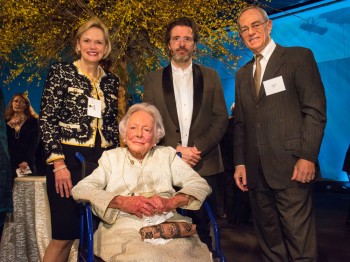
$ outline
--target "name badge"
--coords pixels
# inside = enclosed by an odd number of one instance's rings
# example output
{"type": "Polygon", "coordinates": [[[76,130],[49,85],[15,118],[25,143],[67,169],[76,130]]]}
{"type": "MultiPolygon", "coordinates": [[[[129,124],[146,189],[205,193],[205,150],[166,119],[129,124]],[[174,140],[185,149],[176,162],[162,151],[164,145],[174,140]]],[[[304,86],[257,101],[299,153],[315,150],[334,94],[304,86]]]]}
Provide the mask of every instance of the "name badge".
{"type": "Polygon", "coordinates": [[[266,95],[266,96],[281,92],[286,90],[283,80],[282,76],[281,76],[268,80],[264,81],[263,83],[266,95]]]}
{"type": "Polygon", "coordinates": [[[90,116],[98,118],[101,118],[101,111],[102,105],[101,101],[93,98],[88,97],[88,102],[87,115],[90,116]]]}

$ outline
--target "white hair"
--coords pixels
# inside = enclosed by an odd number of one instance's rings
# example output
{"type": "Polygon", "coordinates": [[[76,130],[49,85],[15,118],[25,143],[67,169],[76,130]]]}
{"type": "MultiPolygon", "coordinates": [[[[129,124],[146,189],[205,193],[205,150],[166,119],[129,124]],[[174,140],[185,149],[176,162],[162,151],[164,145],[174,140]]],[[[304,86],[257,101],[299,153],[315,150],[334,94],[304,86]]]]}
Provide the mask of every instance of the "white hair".
{"type": "Polygon", "coordinates": [[[164,136],[165,135],[165,131],[161,115],[156,107],[150,104],[146,103],[139,103],[132,106],[131,106],[119,124],[119,132],[123,140],[126,136],[126,127],[130,118],[132,114],[139,111],[143,111],[149,114],[153,117],[154,121],[154,139],[157,144],[164,136]]]}

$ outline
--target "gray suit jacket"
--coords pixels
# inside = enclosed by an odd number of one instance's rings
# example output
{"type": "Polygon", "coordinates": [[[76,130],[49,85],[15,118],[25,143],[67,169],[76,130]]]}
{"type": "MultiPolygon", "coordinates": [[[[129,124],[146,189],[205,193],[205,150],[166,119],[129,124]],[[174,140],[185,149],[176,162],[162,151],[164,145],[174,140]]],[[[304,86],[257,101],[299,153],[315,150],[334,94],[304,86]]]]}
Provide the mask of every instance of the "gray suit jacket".
{"type": "Polygon", "coordinates": [[[263,84],[260,89],[260,93],[257,98],[254,91],[253,76],[253,59],[249,62],[236,73],[236,89],[234,145],[234,166],[241,164],[246,165],[248,187],[255,187],[259,162],[260,160],[266,180],[269,186],[276,189],[296,186],[298,182],[291,181],[294,166],[297,160],[301,158],[317,163],[318,154],[324,131],[326,120],[326,102],[324,89],[317,66],[311,50],[299,47],[293,47],[287,48],[277,45],[267,65],[262,82],[282,75],[284,85],[286,90],[281,92],[266,96],[263,84]]]}
{"type": "MultiPolygon", "coordinates": [[[[223,171],[223,166],[220,152],[218,144],[225,132],[228,122],[228,114],[221,84],[218,74],[215,70],[205,67],[193,64],[193,82],[194,86],[193,105],[193,112],[188,144],[188,146],[195,146],[203,153],[201,154],[202,160],[193,168],[202,176],[207,176],[216,174],[223,171]]],[[[143,102],[147,102],[156,106],[162,115],[163,121],[165,128],[165,136],[161,144],[176,148],[177,144],[181,142],[181,137],[174,92],[171,64],[163,69],[150,73],[145,77],[143,102]]]]}

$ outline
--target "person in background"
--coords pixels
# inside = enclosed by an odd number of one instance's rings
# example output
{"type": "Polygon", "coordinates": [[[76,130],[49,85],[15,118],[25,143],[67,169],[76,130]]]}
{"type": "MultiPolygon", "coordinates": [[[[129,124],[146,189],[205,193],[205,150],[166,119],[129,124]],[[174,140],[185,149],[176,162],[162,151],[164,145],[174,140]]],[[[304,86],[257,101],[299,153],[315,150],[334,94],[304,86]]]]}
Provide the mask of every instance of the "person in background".
{"type": "MultiPolygon", "coordinates": [[[[145,77],[143,102],[147,102],[156,106],[163,118],[165,129],[165,136],[161,144],[167,146],[171,146],[181,153],[183,160],[203,177],[213,189],[213,193],[208,199],[210,205],[215,209],[215,201],[216,175],[224,170],[220,152],[219,143],[225,132],[228,122],[228,115],[220,79],[218,74],[215,70],[196,64],[192,62],[199,38],[197,25],[192,19],[184,17],[175,20],[168,25],[165,37],[165,42],[169,50],[171,64],[164,68],[149,74],[145,77]]],[[[212,241],[210,235],[209,218],[203,207],[199,211],[188,212],[197,226],[198,233],[202,241],[212,248],[212,241]]]]}
{"type": "Polygon", "coordinates": [[[178,157],[175,150],[171,147],[155,146],[164,135],[164,128],[159,111],[152,105],[141,103],[130,107],[119,126],[119,131],[126,144],[125,148],[121,147],[104,152],[99,161],[99,166],[93,173],[82,180],[72,189],[74,200],[91,202],[93,211],[101,218],[101,222],[95,234],[94,253],[105,261],[212,261],[210,253],[206,245],[201,242],[195,233],[182,238],[180,230],[181,221],[191,223],[189,218],[182,216],[176,212],[176,208],[181,207],[187,209],[198,209],[211,191],[206,181],[197,174],[194,170],[178,157]],[[141,239],[140,232],[146,231],[148,227],[156,226],[160,228],[166,223],[179,226],[173,228],[177,237],[171,238],[171,242],[163,239],[170,231],[161,231],[162,244],[156,243],[155,239],[146,242],[141,239]],[[175,191],[174,186],[180,187],[179,191],[175,191]]]}
{"type": "Polygon", "coordinates": [[[234,178],[237,185],[242,191],[248,191],[258,240],[261,248],[264,261],[317,261],[318,254],[312,194],[312,182],[316,179],[318,172],[318,156],[326,122],[326,101],[324,89],[314,56],[310,49],[299,47],[283,47],[277,44],[271,39],[272,23],[264,10],[256,6],[250,6],[239,13],[237,21],[240,35],[246,46],[254,53],[254,58],[236,72],[235,88],[234,145],[234,163],[235,167],[234,178]]]}
{"type": "Polygon", "coordinates": [[[12,189],[12,176],[11,169],[10,158],[8,150],[7,136],[5,118],[5,108],[3,92],[0,87],[0,238],[1,240],[4,225],[6,218],[6,214],[13,212],[12,189]]]}
{"type": "Polygon", "coordinates": [[[118,98],[119,79],[110,72],[103,69],[99,63],[110,54],[111,50],[108,28],[97,18],[92,18],[80,26],[74,38],[74,46],[79,59],[71,63],[56,63],[52,65],[45,84],[41,103],[40,124],[46,159],[48,165],[47,176],[47,191],[49,200],[51,216],[52,239],[45,252],[44,261],[48,262],[67,261],[74,240],[79,238],[79,206],[71,196],[71,188],[81,180],[81,168],[79,162],[75,157],[75,152],[79,151],[87,159],[87,166],[95,166],[104,150],[119,146],[117,115],[118,111],[118,98]]]}
{"type": "Polygon", "coordinates": [[[13,180],[17,175],[36,174],[36,162],[35,155],[39,142],[40,136],[38,116],[35,112],[31,105],[27,94],[17,93],[12,98],[9,103],[5,113],[5,119],[7,123],[7,135],[13,180]]]}
{"type": "Polygon", "coordinates": [[[217,196],[220,196],[217,199],[217,207],[220,208],[218,215],[225,218],[229,224],[239,224],[246,223],[250,220],[251,211],[248,192],[243,192],[238,189],[233,178],[232,174],[234,170],[233,158],[233,150],[234,128],[234,108],[235,104],[233,103],[230,109],[231,115],[229,118],[229,123],[226,131],[220,143],[221,153],[224,165],[224,172],[220,174],[218,179],[217,186],[217,196]]]}
{"type": "Polygon", "coordinates": [[[230,108],[231,114],[228,119],[228,125],[225,133],[220,142],[220,150],[224,167],[224,172],[217,175],[217,181],[216,204],[216,215],[221,218],[227,218],[228,206],[230,200],[233,196],[232,191],[232,185],[234,182],[232,175],[233,169],[233,116],[234,102],[230,108]]]}

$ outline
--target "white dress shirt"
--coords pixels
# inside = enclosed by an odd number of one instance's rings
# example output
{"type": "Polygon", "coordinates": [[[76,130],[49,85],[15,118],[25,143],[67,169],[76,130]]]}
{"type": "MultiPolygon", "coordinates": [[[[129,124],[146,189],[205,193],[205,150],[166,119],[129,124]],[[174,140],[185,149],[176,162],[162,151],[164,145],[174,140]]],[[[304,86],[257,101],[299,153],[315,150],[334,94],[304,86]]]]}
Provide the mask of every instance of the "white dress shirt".
{"type": "Polygon", "coordinates": [[[180,127],[181,137],[181,146],[187,146],[188,144],[189,133],[190,129],[193,110],[193,81],[192,62],[186,69],[176,68],[172,63],[172,71],[174,91],[176,103],[177,113],[180,127]]]}
{"type": "MultiPolygon", "coordinates": [[[[260,61],[261,67],[261,73],[260,84],[261,82],[267,65],[267,63],[273,52],[276,46],[275,42],[271,39],[271,40],[269,43],[260,54],[264,56],[262,58],[260,61]]],[[[255,71],[256,65],[256,63],[254,63],[253,74],[253,76],[255,71]]]]}

